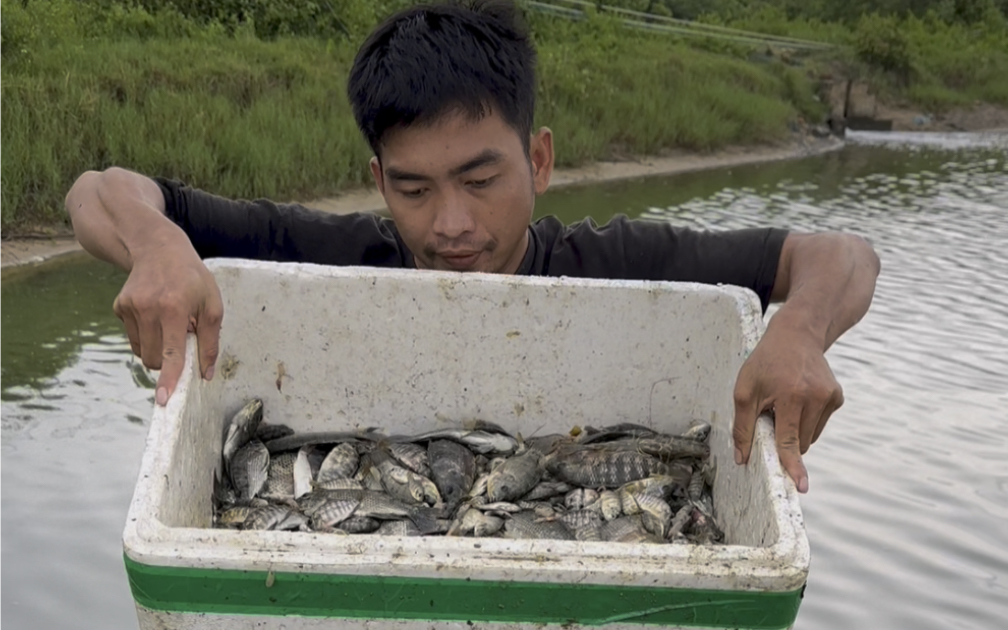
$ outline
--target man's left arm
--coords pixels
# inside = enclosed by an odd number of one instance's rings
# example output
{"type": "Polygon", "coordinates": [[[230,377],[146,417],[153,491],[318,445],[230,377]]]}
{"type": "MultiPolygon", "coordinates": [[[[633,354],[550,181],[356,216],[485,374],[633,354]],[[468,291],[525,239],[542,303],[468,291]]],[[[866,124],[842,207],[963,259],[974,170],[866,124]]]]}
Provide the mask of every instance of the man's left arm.
{"type": "Polygon", "coordinates": [[[756,420],[762,412],[773,409],[778,456],[801,493],[808,491],[808,475],[801,457],[818,438],[831,414],[843,404],[843,393],[825,359],[824,353],[841,335],[861,320],[870,306],[880,268],[880,260],[871,246],[862,237],[838,233],[804,234],[791,233],[784,239],[770,300],[783,303],[770,320],[762,338],[739,372],[734,394],[736,412],[733,432],[736,464],[748,463],[756,420]]]}

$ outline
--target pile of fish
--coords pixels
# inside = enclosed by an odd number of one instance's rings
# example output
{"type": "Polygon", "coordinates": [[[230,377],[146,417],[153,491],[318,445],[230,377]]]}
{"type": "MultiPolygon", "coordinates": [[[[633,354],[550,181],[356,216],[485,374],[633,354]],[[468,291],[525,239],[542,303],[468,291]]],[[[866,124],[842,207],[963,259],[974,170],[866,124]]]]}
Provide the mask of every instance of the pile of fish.
{"type": "Polygon", "coordinates": [[[353,432],[296,433],[287,426],[263,422],[263,402],[253,398],[230,419],[223,445],[223,476],[214,475],[214,527],[408,536],[435,535],[655,543],[717,544],[725,540],[715,518],[711,492],[714,472],[707,442],[711,425],[697,420],[681,435],[662,434],[640,425],[628,424],[522,439],[491,423],[478,420],[463,428],[446,428],[415,435],[386,435],[374,428],[353,432]]]}

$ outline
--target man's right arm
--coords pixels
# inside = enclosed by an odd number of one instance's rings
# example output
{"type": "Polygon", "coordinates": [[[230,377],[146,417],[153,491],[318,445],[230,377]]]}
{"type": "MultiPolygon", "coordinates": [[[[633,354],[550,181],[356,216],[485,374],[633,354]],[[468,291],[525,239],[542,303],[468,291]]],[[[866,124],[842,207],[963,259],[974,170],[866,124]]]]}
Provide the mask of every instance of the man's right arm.
{"type": "Polygon", "coordinates": [[[162,248],[166,245],[177,248],[180,254],[191,248],[188,238],[183,231],[165,216],[165,202],[160,188],[153,179],[119,168],[111,168],[103,172],[87,171],[79,177],[66,196],[65,206],[71,220],[76,237],[84,249],[94,256],[128,271],[132,270],[134,260],[153,248],[162,248]]]}
{"type": "Polygon", "coordinates": [[[158,405],[164,405],[175,389],[184,365],[186,334],[196,332],[201,375],[210,380],[217,357],[223,307],[220,292],[212,275],[202,262],[185,232],[167,217],[163,192],[154,180],[120,168],[112,168],[102,172],[89,171],[80,176],[67,195],[65,202],[77,239],[90,254],[130,273],[112,309],[123,322],[133,351],[149,369],[160,369],[155,398],[158,405]]]}

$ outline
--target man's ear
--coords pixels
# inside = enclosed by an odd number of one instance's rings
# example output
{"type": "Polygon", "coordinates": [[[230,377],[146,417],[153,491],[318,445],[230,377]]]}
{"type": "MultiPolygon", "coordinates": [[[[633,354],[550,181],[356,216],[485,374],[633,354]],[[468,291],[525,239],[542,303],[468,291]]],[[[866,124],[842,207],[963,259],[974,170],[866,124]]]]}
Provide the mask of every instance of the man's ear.
{"type": "Polygon", "coordinates": [[[379,191],[384,198],[385,194],[384,189],[384,184],[382,170],[380,162],[376,156],[373,156],[369,163],[372,176],[379,191]]]}
{"type": "Polygon", "coordinates": [[[536,193],[542,195],[548,188],[554,163],[554,155],[551,129],[542,126],[531,138],[530,147],[530,159],[532,166],[534,184],[536,193]]]}

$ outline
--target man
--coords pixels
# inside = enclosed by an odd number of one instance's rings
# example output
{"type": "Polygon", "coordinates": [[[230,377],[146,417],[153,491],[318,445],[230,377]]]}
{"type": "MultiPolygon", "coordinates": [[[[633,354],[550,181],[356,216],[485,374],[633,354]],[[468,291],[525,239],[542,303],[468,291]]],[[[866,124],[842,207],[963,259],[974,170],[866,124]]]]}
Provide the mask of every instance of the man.
{"type": "Polygon", "coordinates": [[[819,436],[831,414],[844,403],[842,392],[823,356],[827,348],[866,313],[873,294],[880,261],[865,240],[844,234],[796,234],[772,228],[705,232],[619,217],[600,229],[590,221],[566,227],[553,217],[530,224],[536,196],[547,190],[553,165],[553,138],[549,128],[532,129],[535,96],[534,51],[515,9],[503,3],[404,10],[378,27],[360,49],[349,76],[348,93],[358,125],[375,153],[370,170],[393,218],[362,214],[337,216],[267,201],[229,201],[163,178],[152,179],[118,168],[82,174],[65,199],[77,238],[88,252],[130,272],[113,310],[124,323],[133,350],[148,368],[161,370],[156,391],[156,404],[165,405],[181,375],[187,329],[197,335],[201,373],[207,381],[213,377],[223,310],[219,289],[201,259],[214,256],[304,262],[537,275],[692,281],[738,285],[755,290],[765,310],[770,301],[785,301],[737,377],[734,434],[737,463],[748,461],[755,422],[761,411],[774,409],[779,457],[801,492],[807,492],[808,480],[801,456],[819,436]]]}

